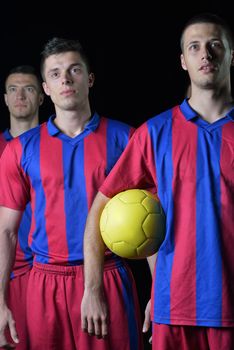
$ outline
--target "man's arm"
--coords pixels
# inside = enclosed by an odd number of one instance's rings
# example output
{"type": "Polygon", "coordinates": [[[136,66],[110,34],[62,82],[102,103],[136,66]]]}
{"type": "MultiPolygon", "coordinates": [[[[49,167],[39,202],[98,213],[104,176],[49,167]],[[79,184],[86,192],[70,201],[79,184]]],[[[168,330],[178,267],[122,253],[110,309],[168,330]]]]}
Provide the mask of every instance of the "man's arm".
{"type": "Polygon", "coordinates": [[[151,256],[147,257],[147,260],[149,267],[151,275],[152,278],[153,276],[154,270],[157,256],[157,252],[151,256]]]}
{"type": "Polygon", "coordinates": [[[84,293],[81,306],[81,324],[83,331],[87,332],[100,338],[106,336],[108,332],[108,310],[103,289],[103,270],[105,245],[102,239],[99,227],[100,216],[105,205],[110,199],[100,192],[98,192],[88,215],[84,237],[84,274],[85,278],[84,293]]]}
{"type": "MultiPolygon", "coordinates": [[[[150,298],[146,306],[145,311],[145,317],[143,325],[143,330],[142,328],[143,333],[145,333],[150,329],[151,323],[151,300],[150,298]]],[[[149,267],[151,275],[152,280],[153,278],[153,274],[156,261],[157,255],[157,253],[155,253],[155,254],[149,257],[147,257],[147,260],[149,267]]],[[[150,344],[152,344],[152,336],[151,334],[149,341],[150,344]]]]}
{"type": "Polygon", "coordinates": [[[19,342],[15,326],[15,322],[10,311],[7,306],[6,300],[8,284],[9,282],[11,270],[13,266],[15,255],[15,250],[17,238],[17,232],[22,214],[23,212],[0,206],[0,346],[13,347],[7,341],[4,334],[5,330],[7,326],[9,327],[11,336],[14,342],[17,343],[19,342]]]}

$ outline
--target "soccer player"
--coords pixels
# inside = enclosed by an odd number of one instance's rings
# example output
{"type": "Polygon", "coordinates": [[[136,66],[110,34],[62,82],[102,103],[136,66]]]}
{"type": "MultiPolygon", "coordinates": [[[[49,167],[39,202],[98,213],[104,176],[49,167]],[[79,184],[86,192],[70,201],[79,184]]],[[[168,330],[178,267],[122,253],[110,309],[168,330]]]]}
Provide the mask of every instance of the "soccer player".
{"type": "MultiPolygon", "coordinates": [[[[98,290],[108,298],[108,307],[111,311],[109,320],[112,331],[106,338],[97,339],[82,331],[80,310],[84,287],[83,274],[83,237],[87,214],[98,189],[125,148],[134,130],[128,125],[115,120],[100,117],[96,112],[92,112],[89,100],[89,91],[95,82],[87,57],[78,41],[54,37],[46,44],[42,53],[41,70],[44,90],[54,103],[55,113],[48,121],[11,142],[7,147],[2,157],[0,181],[3,185],[0,191],[0,205],[2,205],[0,215],[1,228],[0,233],[0,250],[12,247],[18,222],[27,203],[32,203],[33,221],[29,235],[30,247],[35,257],[28,284],[27,302],[28,310],[27,314],[30,349],[83,350],[142,350],[140,311],[134,280],[130,270],[123,260],[106,250],[104,263],[104,289],[98,290]]],[[[9,267],[9,261],[2,259],[1,265],[3,282],[9,267]]],[[[6,316],[1,316],[1,322],[6,326],[10,319],[6,316]]]]}
{"type": "MultiPolygon", "coordinates": [[[[0,156],[9,141],[26,131],[38,125],[39,121],[39,106],[43,103],[44,95],[42,91],[41,79],[40,76],[32,66],[26,65],[21,65],[11,69],[7,75],[5,81],[5,91],[4,98],[9,111],[10,122],[10,128],[0,134],[0,156]]],[[[28,203],[23,215],[18,232],[15,258],[15,262],[12,270],[7,295],[7,301],[10,309],[17,324],[17,331],[20,341],[17,347],[18,350],[29,350],[27,343],[26,310],[26,290],[29,273],[32,265],[33,257],[31,250],[28,246],[28,236],[31,223],[31,209],[28,203]]],[[[6,172],[5,177],[9,176],[6,172]]],[[[7,249],[4,253],[7,253],[7,249]]]]}
{"type": "Polygon", "coordinates": [[[90,211],[84,236],[85,280],[82,320],[86,327],[95,334],[107,334],[108,330],[107,316],[103,317],[105,299],[99,291],[102,287],[102,259],[103,243],[100,235],[98,221],[101,210],[111,197],[117,193],[130,188],[153,188],[157,193],[166,214],[166,237],[158,252],[152,290],[151,316],[153,323],[153,349],[168,350],[172,349],[189,350],[207,350],[234,349],[234,257],[233,253],[234,235],[234,112],[230,78],[230,70],[234,60],[232,34],[227,24],[215,14],[204,13],[191,18],[184,27],[181,37],[181,67],[188,72],[191,83],[191,96],[180,104],[150,119],[137,129],[120,159],[101,187],[90,211]]]}

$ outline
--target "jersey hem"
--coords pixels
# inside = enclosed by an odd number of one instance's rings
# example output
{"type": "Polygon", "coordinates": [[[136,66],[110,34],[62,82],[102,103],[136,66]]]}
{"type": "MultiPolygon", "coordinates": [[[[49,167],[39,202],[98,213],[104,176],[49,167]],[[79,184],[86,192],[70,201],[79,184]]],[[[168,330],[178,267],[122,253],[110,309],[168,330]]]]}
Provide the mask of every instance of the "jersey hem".
{"type": "Polygon", "coordinates": [[[234,320],[226,321],[228,320],[205,320],[201,319],[197,320],[179,319],[158,318],[156,318],[152,321],[155,323],[172,325],[191,326],[198,326],[217,327],[234,327],[234,320]]]}

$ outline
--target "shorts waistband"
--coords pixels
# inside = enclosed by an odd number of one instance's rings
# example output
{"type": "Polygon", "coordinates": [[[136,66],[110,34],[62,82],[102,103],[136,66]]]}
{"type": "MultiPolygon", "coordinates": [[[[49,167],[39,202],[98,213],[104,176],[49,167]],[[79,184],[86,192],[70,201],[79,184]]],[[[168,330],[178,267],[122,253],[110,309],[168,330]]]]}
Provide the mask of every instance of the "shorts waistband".
{"type": "MultiPolygon", "coordinates": [[[[46,264],[35,262],[33,264],[33,270],[52,274],[67,275],[75,275],[80,272],[83,268],[83,264],[79,265],[72,266],[62,265],[46,264]]],[[[110,259],[105,260],[104,265],[104,271],[110,270],[116,268],[118,268],[125,265],[124,261],[122,259],[113,257],[110,259]]]]}

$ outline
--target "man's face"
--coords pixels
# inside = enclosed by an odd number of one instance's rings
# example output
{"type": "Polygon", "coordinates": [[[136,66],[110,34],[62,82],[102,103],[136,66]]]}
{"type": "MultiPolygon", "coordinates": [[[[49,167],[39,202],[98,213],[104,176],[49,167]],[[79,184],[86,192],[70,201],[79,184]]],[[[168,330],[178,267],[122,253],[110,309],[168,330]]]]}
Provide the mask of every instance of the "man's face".
{"type": "Polygon", "coordinates": [[[213,88],[218,85],[220,86],[229,79],[230,73],[230,67],[232,63],[232,57],[233,53],[230,47],[224,32],[220,26],[212,23],[198,23],[189,26],[184,32],[183,43],[183,52],[181,56],[181,64],[184,70],[187,70],[191,80],[198,87],[206,89],[213,88]]]}
{"type": "Polygon", "coordinates": [[[31,74],[13,73],[7,79],[6,84],[6,93],[4,94],[5,102],[8,107],[10,113],[12,117],[17,118],[30,118],[36,116],[38,112],[38,109],[41,104],[43,100],[43,95],[39,86],[38,87],[38,82],[35,76],[31,74]]]}
{"type": "Polygon", "coordinates": [[[71,51],[63,53],[49,56],[45,61],[44,66],[44,73],[45,81],[43,85],[46,94],[50,96],[56,108],[63,110],[72,110],[81,109],[89,103],[88,101],[89,89],[93,84],[93,75],[88,73],[87,68],[79,53],[71,51]]]}

